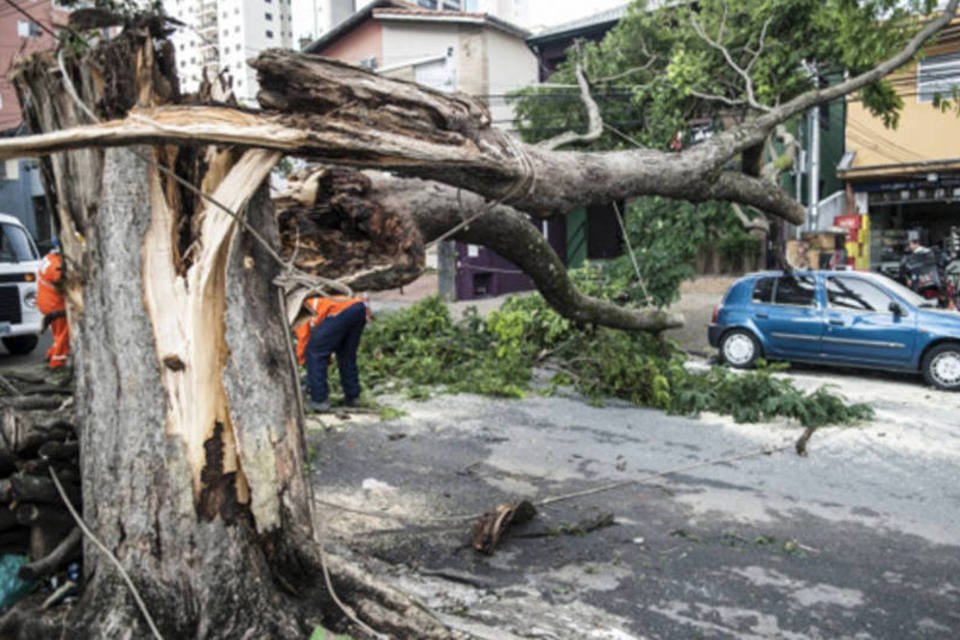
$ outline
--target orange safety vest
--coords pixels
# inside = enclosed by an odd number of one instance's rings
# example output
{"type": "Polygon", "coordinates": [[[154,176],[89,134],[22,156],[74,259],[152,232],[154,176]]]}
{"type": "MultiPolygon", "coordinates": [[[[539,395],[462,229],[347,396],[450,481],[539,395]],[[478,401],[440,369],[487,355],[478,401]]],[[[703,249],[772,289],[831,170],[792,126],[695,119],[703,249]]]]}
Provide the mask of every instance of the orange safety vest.
{"type": "MultiPolygon", "coordinates": [[[[65,306],[63,298],[56,286],[62,278],[62,257],[57,251],[52,251],[45,256],[38,271],[37,304],[38,310],[45,315],[64,310],[65,306]]],[[[51,368],[57,368],[66,366],[69,354],[69,327],[65,317],[58,317],[51,322],[50,326],[53,337],[53,341],[45,356],[51,368]]]]}
{"type": "Polygon", "coordinates": [[[56,286],[62,278],[62,256],[57,252],[49,252],[42,260],[38,273],[37,307],[44,315],[64,309],[64,301],[56,286]]]}
{"type": "Polygon", "coordinates": [[[352,298],[341,297],[333,298],[316,296],[304,300],[304,306],[313,313],[313,316],[296,327],[295,334],[297,342],[296,347],[296,353],[298,361],[302,366],[306,364],[306,349],[312,329],[317,326],[325,319],[336,315],[364,299],[358,297],[352,298]]]}

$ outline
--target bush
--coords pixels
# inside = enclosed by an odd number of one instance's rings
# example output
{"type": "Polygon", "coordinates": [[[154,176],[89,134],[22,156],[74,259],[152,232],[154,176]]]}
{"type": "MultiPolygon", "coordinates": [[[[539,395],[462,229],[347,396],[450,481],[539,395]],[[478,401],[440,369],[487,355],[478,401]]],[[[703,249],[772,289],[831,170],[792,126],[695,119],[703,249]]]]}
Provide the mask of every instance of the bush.
{"type": "Polygon", "coordinates": [[[646,333],[633,333],[589,326],[581,328],[558,314],[538,295],[514,296],[484,321],[472,309],[459,322],[453,322],[445,305],[433,297],[400,312],[384,315],[369,327],[362,343],[361,371],[367,385],[393,391],[402,383],[412,397],[425,397],[425,387],[439,387],[441,391],[519,397],[529,390],[533,366],[543,365],[556,371],[553,384],[570,384],[593,402],[612,397],[686,416],[708,411],[729,415],[739,422],[760,422],[780,417],[796,420],[805,426],[850,423],[871,417],[871,408],[861,404],[850,405],[825,387],[806,394],[787,380],[773,376],[779,367],[765,367],[749,373],[735,373],[719,366],[697,373],[684,367],[684,355],[670,342],[646,333]]]}

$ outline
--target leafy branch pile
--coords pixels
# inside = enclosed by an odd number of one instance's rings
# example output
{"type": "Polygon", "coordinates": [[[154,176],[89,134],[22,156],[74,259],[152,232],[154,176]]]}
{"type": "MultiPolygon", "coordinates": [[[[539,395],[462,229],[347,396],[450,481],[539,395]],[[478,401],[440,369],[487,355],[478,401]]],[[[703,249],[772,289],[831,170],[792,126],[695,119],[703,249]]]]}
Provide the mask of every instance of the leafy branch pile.
{"type": "Polygon", "coordinates": [[[452,319],[446,306],[436,298],[427,299],[407,309],[380,317],[366,329],[359,360],[363,382],[380,392],[404,390],[413,398],[427,397],[430,386],[448,392],[467,392],[519,398],[530,390],[535,366],[554,372],[546,392],[568,384],[596,403],[611,397],[685,416],[706,411],[731,415],[739,422],[756,422],[780,417],[794,419],[806,426],[854,422],[871,417],[873,411],[863,404],[850,405],[823,387],[810,394],[797,389],[791,382],[774,376],[775,368],[766,368],[740,375],[718,366],[700,373],[685,368],[683,355],[672,344],[647,334],[577,326],[550,309],[539,295],[513,297],[484,321],[471,309],[460,322],[452,319]]]}

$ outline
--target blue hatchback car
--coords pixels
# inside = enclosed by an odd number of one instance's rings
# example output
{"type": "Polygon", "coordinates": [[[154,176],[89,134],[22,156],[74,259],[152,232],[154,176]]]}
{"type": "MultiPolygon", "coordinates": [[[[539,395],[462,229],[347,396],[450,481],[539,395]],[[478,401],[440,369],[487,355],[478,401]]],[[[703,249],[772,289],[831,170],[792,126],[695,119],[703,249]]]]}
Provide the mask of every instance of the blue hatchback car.
{"type": "Polygon", "coordinates": [[[735,367],[748,368],[759,358],[923,373],[927,383],[944,390],[960,390],[960,313],[933,308],[933,304],[900,284],[880,275],[860,272],[835,272],[802,271],[793,273],[775,272],[754,273],[740,279],[732,285],[715,311],[708,330],[710,344],[718,349],[723,360],[735,367]]]}

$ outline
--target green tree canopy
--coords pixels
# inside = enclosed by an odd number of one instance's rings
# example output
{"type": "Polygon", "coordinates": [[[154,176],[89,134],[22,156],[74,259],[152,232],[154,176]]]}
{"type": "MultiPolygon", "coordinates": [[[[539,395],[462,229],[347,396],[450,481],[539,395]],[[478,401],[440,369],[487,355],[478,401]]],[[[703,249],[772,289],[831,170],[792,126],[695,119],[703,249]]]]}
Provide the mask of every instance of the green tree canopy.
{"type": "MultiPolygon", "coordinates": [[[[576,45],[545,87],[532,87],[516,93],[517,127],[527,141],[540,141],[567,129],[584,130],[587,121],[575,83],[575,65],[583,66],[606,125],[647,146],[664,149],[678,130],[686,130],[691,123],[724,119],[737,122],[763,106],[779,104],[811,88],[824,76],[864,72],[899,50],[923,24],[917,17],[931,12],[934,0],[702,0],[691,3],[659,3],[637,0],[626,15],[600,42],[576,45]],[[745,76],[749,76],[752,90],[748,90],[745,76]]],[[[868,107],[894,127],[901,102],[887,81],[877,82],[861,93],[868,107]]],[[[609,128],[594,148],[612,149],[633,144],[609,128]]]]}

